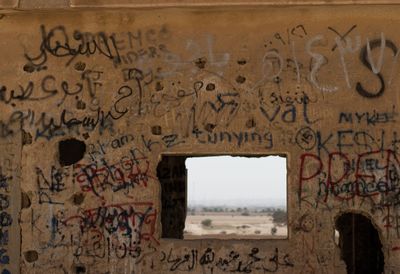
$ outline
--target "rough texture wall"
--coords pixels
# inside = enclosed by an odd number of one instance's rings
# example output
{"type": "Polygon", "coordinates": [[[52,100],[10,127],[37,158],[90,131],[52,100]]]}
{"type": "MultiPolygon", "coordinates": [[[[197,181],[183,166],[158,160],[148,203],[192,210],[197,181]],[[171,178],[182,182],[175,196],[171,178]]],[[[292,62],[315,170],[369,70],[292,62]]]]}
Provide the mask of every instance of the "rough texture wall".
{"type": "MultiPolygon", "coordinates": [[[[358,212],[369,218],[378,231],[384,257],[385,274],[400,274],[399,159],[399,44],[400,6],[297,6],[299,7],[183,8],[129,10],[125,9],[87,11],[11,12],[0,16],[0,136],[1,147],[0,208],[1,212],[0,265],[3,273],[212,273],[346,273],[346,266],[334,241],[335,220],[344,212],[358,212]],[[165,154],[173,155],[226,154],[255,155],[286,154],[288,161],[288,202],[289,236],[287,240],[183,240],[162,238],[161,215],[162,195],[156,167],[165,154]],[[69,144],[70,156],[64,155],[61,142],[69,144]]],[[[167,168],[162,176],[173,178],[174,171],[167,168]]]]}

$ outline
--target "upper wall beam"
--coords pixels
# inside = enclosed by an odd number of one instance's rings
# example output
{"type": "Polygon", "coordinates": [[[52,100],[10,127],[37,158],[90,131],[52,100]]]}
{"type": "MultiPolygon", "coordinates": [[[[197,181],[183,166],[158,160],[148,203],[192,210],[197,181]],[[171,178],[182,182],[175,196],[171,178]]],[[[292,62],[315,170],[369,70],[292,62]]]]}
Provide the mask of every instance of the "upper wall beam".
{"type": "MultiPolygon", "coordinates": [[[[273,6],[296,5],[332,5],[365,4],[377,4],[377,0],[251,0],[247,1],[239,0],[219,0],[217,1],[211,0],[138,0],[65,0],[0,0],[0,9],[15,10],[48,9],[59,9],[82,8],[120,8],[151,7],[180,7],[203,6],[227,6],[250,5],[269,5],[273,6]]],[[[378,5],[387,4],[400,4],[400,0],[380,0],[378,5]]]]}

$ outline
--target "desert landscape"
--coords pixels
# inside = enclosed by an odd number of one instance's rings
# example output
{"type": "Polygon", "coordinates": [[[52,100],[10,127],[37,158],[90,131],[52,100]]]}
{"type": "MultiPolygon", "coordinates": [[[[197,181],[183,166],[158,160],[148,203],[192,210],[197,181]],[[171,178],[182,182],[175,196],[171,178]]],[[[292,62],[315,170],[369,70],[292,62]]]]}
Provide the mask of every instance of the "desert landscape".
{"type": "Polygon", "coordinates": [[[285,210],[279,209],[248,209],[236,210],[220,207],[211,209],[189,209],[186,219],[184,234],[184,239],[209,238],[261,238],[287,238],[287,215],[285,210]]]}

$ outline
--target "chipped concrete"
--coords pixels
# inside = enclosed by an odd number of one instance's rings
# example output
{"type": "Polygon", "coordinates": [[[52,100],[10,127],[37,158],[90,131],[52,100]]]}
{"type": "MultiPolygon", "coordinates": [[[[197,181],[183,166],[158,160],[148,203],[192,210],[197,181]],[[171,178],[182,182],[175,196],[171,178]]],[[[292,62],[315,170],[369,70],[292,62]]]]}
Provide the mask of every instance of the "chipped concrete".
{"type": "MultiPolygon", "coordinates": [[[[346,265],[334,240],[335,220],[345,212],[361,213],[373,223],[382,246],[385,274],[400,273],[400,221],[399,202],[400,184],[398,90],[400,83],[398,64],[400,5],[331,6],[306,6],[204,7],[129,9],[87,9],[8,12],[0,21],[0,56],[2,61],[0,79],[0,144],[3,151],[0,155],[1,233],[0,267],[3,273],[207,273],[346,273],[346,265]],[[285,154],[288,162],[288,239],[228,240],[184,240],[162,237],[162,213],[168,207],[177,207],[185,193],[162,195],[157,169],[163,155],[258,155],[285,154]],[[67,149],[60,149],[60,141],[75,140],[67,149]]],[[[16,8],[15,2],[1,1],[3,8],[16,8]]],[[[172,185],[174,177],[167,169],[165,182],[172,185]]],[[[181,234],[181,217],[175,225],[177,236],[181,234]]],[[[103,3],[70,1],[74,5],[103,3]]],[[[30,2],[32,10],[42,2],[30,2]]],[[[174,216],[165,217],[172,223],[174,216]]],[[[177,214],[184,215],[184,207],[177,214]]],[[[54,4],[65,5],[65,0],[54,4]]]]}

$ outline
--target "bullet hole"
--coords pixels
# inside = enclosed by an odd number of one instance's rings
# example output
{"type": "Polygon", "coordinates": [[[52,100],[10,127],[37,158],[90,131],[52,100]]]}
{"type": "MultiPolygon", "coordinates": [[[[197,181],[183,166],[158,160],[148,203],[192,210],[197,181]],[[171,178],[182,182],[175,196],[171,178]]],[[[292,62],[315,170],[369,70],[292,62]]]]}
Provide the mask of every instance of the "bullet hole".
{"type": "Polygon", "coordinates": [[[367,274],[384,273],[384,256],[382,250],[382,246],[377,229],[375,228],[370,219],[361,214],[353,213],[344,213],[337,218],[335,222],[335,228],[338,232],[338,243],[341,253],[341,258],[346,263],[347,273],[352,274],[367,274]]]}
{"type": "Polygon", "coordinates": [[[162,82],[157,82],[156,85],[156,91],[160,91],[163,90],[164,87],[163,86],[161,83],[162,82]]]}
{"type": "Polygon", "coordinates": [[[6,16],[4,14],[0,14],[0,20],[4,18],[6,16]]]}
{"type": "Polygon", "coordinates": [[[212,132],[216,126],[216,125],[209,123],[207,125],[206,123],[205,130],[207,130],[208,132],[212,132]]]}
{"type": "Polygon", "coordinates": [[[202,58],[198,58],[195,62],[195,65],[200,69],[204,69],[207,61],[205,57],[200,57],[202,58]]]}
{"type": "Polygon", "coordinates": [[[244,59],[241,59],[236,62],[240,65],[244,65],[248,62],[244,59]]]}
{"type": "Polygon", "coordinates": [[[254,119],[249,119],[246,123],[246,127],[249,128],[254,128],[256,125],[256,121],[255,123],[254,119]]]}
{"type": "Polygon", "coordinates": [[[78,265],[74,267],[74,272],[77,274],[86,273],[86,267],[83,265],[78,265]]]}
{"type": "Polygon", "coordinates": [[[25,65],[24,65],[23,69],[25,72],[32,73],[36,70],[35,69],[33,65],[34,64],[27,64],[25,65]]]}
{"type": "Polygon", "coordinates": [[[25,252],[24,251],[24,256],[26,261],[30,263],[34,262],[38,260],[38,252],[34,250],[30,250],[25,252]]]}
{"type": "Polygon", "coordinates": [[[236,82],[242,84],[246,81],[246,78],[242,76],[239,75],[238,77],[237,75],[236,82]]]}
{"type": "Polygon", "coordinates": [[[62,166],[66,166],[71,165],[76,163],[82,159],[84,155],[86,150],[86,146],[84,142],[78,140],[73,138],[70,139],[59,141],[59,161],[61,165],[62,166]]]}
{"type": "Polygon", "coordinates": [[[23,130],[21,130],[22,144],[23,145],[32,144],[32,137],[30,133],[23,130]]]}
{"type": "Polygon", "coordinates": [[[29,208],[31,205],[31,200],[27,193],[23,191],[21,193],[21,208],[24,209],[29,208]]]}
{"type": "Polygon", "coordinates": [[[209,83],[208,85],[207,83],[206,89],[207,91],[211,91],[215,90],[215,84],[211,83],[209,83]]]}
{"type": "Polygon", "coordinates": [[[78,206],[82,204],[83,203],[85,199],[85,195],[82,193],[77,193],[72,196],[72,200],[73,204],[78,206]]]}
{"type": "Polygon", "coordinates": [[[85,101],[79,100],[77,102],[77,109],[84,110],[86,108],[86,104],[83,102],[85,101]]]}
{"type": "Polygon", "coordinates": [[[86,64],[83,62],[80,61],[78,62],[74,65],[75,70],[80,71],[84,71],[86,67],[86,64]]]}
{"type": "Polygon", "coordinates": [[[277,75],[274,79],[274,82],[278,84],[279,83],[281,82],[281,78],[278,76],[277,75]]]}
{"type": "Polygon", "coordinates": [[[151,129],[152,134],[155,135],[160,135],[162,134],[162,130],[161,126],[153,126],[151,129]]]}

